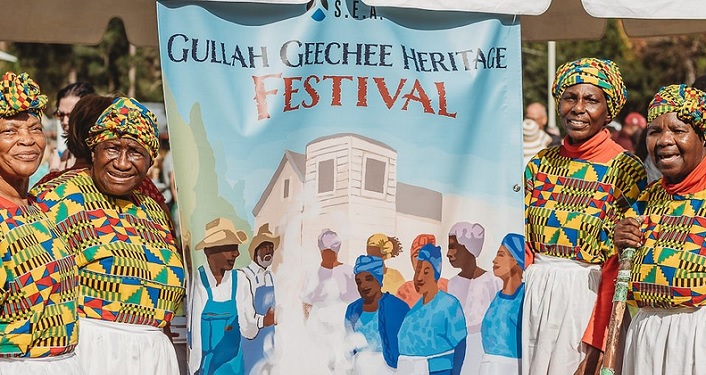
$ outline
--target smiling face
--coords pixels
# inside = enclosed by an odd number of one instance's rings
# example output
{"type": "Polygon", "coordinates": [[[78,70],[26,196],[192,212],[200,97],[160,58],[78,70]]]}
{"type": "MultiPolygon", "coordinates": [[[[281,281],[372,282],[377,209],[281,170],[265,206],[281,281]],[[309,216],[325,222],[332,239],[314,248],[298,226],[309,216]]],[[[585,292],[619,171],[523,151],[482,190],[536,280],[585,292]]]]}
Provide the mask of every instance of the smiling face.
{"type": "Polygon", "coordinates": [[[30,177],[38,168],[41,162],[46,144],[45,138],[40,120],[36,117],[25,112],[21,113],[9,118],[0,118],[0,177],[6,180],[25,179],[30,177]]]}
{"type": "Polygon", "coordinates": [[[362,298],[367,301],[371,301],[375,298],[379,298],[382,295],[381,288],[382,287],[371,273],[366,271],[362,271],[355,275],[355,280],[357,287],[359,293],[362,298]]]}
{"type": "Polygon", "coordinates": [[[601,89],[591,84],[582,83],[567,87],[560,98],[559,105],[559,112],[561,119],[562,125],[572,144],[584,142],[600,132],[603,127],[611,121],[611,119],[605,95],[601,89]]]}
{"type": "Polygon", "coordinates": [[[680,183],[690,172],[694,170],[706,155],[706,150],[704,146],[704,137],[698,133],[691,125],[680,120],[673,111],[659,116],[648,125],[646,140],[648,150],[655,164],[668,183],[680,183]]]}
{"type": "Polygon", "coordinates": [[[142,183],[152,162],[148,151],[138,142],[129,138],[116,138],[107,140],[96,145],[92,155],[94,162],[92,169],[92,176],[98,190],[105,194],[120,197],[127,197],[142,183]]]}
{"type": "Polygon", "coordinates": [[[436,280],[434,276],[434,270],[430,262],[423,260],[417,262],[417,266],[415,270],[414,279],[413,278],[415,290],[420,294],[424,295],[423,294],[438,290],[438,285],[436,280]]]}

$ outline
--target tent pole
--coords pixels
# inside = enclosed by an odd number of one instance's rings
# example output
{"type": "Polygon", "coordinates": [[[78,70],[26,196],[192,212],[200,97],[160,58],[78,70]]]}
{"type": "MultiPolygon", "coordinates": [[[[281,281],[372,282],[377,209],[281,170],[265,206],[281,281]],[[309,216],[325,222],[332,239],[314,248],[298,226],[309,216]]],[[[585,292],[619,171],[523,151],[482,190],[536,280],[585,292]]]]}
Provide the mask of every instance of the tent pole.
{"type": "Polygon", "coordinates": [[[553,129],[557,128],[556,121],[556,110],[551,88],[554,79],[556,68],[556,41],[547,41],[547,96],[548,128],[553,129]]]}

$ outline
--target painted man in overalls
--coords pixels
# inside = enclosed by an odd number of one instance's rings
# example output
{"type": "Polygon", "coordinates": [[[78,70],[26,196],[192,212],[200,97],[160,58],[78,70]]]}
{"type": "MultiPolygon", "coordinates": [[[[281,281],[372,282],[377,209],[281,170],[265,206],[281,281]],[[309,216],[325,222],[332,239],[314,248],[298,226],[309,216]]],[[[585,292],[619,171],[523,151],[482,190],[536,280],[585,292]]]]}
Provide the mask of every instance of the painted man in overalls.
{"type": "Polygon", "coordinates": [[[243,354],[240,343],[246,338],[256,336],[258,332],[256,316],[248,281],[242,273],[232,271],[239,252],[238,245],[247,241],[247,235],[242,230],[236,230],[232,222],[225,218],[217,218],[207,224],[204,239],[195,246],[195,250],[204,250],[208,264],[199,266],[192,284],[189,311],[189,344],[190,348],[189,373],[203,375],[238,375],[245,374],[243,354]]]}
{"type": "Polygon", "coordinates": [[[249,253],[253,261],[247,267],[240,269],[238,273],[243,273],[249,282],[249,287],[254,305],[255,314],[259,331],[255,337],[251,339],[243,340],[242,345],[244,356],[246,374],[261,374],[268,364],[261,359],[266,359],[268,352],[272,350],[274,344],[275,304],[274,279],[270,267],[273,261],[274,251],[278,248],[280,238],[272,233],[269,229],[269,224],[263,224],[249,246],[249,253]]]}

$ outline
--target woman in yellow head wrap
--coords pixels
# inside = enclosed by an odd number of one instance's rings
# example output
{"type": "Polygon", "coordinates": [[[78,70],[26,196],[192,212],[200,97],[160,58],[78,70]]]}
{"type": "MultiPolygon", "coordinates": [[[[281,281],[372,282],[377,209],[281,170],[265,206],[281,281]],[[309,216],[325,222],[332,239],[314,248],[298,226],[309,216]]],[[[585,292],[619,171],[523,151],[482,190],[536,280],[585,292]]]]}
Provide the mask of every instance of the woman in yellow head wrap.
{"type": "MultiPolygon", "coordinates": [[[[402,248],[400,241],[395,237],[391,237],[381,233],[377,233],[368,238],[366,250],[368,255],[380,257],[383,261],[397,256],[401,252],[402,248]]],[[[403,276],[398,270],[386,267],[384,267],[384,274],[382,291],[390,293],[394,295],[405,281],[403,276]]]]}
{"type": "Polygon", "coordinates": [[[706,233],[706,147],[706,92],[684,85],[671,85],[661,89],[654,97],[648,108],[647,145],[649,156],[663,175],[662,179],[649,186],[639,197],[634,216],[641,215],[639,220],[628,218],[618,223],[615,230],[615,245],[621,250],[628,247],[636,249],[628,290],[628,301],[641,307],[628,328],[622,374],[684,374],[702,374],[706,369],[706,362],[702,350],[706,345],[706,275],[706,233]]]}
{"type": "Polygon", "coordinates": [[[561,124],[566,134],[562,145],[543,150],[530,160],[525,170],[525,239],[530,258],[525,272],[526,294],[523,308],[522,355],[523,373],[538,374],[565,374],[588,367],[589,374],[597,366],[604,346],[604,337],[611,310],[615,278],[617,274],[617,261],[613,246],[613,226],[625,213],[646,184],[646,174],[640,160],[611,140],[606,125],[617,116],[626,100],[627,92],[618,68],[611,60],[584,58],[561,65],[557,71],[552,90],[561,124]]]}
{"type": "Polygon", "coordinates": [[[56,224],[36,206],[28,204],[27,193],[29,178],[39,167],[46,144],[41,121],[42,113],[48,98],[41,94],[39,86],[25,73],[18,75],[7,71],[0,82],[0,358],[0,374],[58,374],[62,375],[83,374],[74,353],[78,338],[76,298],[78,293],[78,274],[75,260],[62,239],[56,235],[56,224]]]}

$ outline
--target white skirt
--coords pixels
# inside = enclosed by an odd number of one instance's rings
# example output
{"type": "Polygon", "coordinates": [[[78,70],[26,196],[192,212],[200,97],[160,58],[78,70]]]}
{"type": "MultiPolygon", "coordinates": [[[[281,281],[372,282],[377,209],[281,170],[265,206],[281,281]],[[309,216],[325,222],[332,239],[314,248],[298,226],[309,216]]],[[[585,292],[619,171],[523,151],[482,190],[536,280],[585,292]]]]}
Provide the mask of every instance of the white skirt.
{"type": "Polygon", "coordinates": [[[36,374],[49,375],[82,375],[86,374],[80,365],[74,353],[70,353],[59,356],[36,358],[24,358],[0,359],[0,375],[36,374]]]}
{"type": "Polygon", "coordinates": [[[86,374],[111,375],[179,375],[179,368],[176,353],[173,345],[167,336],[159,328],[143,325],[109,322],[96,319],[79,318],[79,342],[75,352],[79,362],[86,374]]]}
{"type": "Polygon", "coordinates": [[[395,369],[388,366],[382,353],[380,352],[366,352],[364,351],[356,353],[354,360],[354,367],[353,374],[360,375],[366,375],[370,374],[381,375],[393,375],[396,373],[395,369]]]}
{"type": "Polygon", "coordinates": [[[623,375],[673,374],[688,375],[706,374],[706,312],[706,308],[687,308],[673,309],[641,308],[630,324],[627,335],[625,353],[623,361],[623,375]]]}
{"type": "Polygon", "coordinates": [[[539,254],[535,258],[535,263],[529,266],[524,274],[526,292],[523,306],[522,329],[522,373],[526,375],[547,374],[563,375],[573,373],[586,355],[586,347],[581,341],[591,317],[596,300],[601,273],[600,266],[539,254]]]}
{"type": "Polygon", "coordinates": [[[483,354],[480,364],[480,375],[519,375],[521,372],[521,359],[487,354],[483,354]]]}

